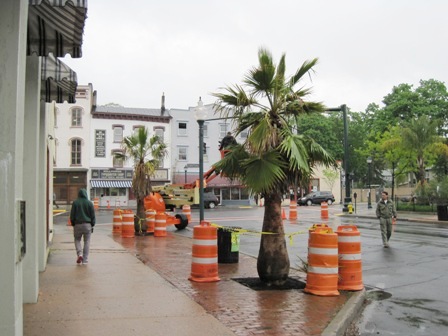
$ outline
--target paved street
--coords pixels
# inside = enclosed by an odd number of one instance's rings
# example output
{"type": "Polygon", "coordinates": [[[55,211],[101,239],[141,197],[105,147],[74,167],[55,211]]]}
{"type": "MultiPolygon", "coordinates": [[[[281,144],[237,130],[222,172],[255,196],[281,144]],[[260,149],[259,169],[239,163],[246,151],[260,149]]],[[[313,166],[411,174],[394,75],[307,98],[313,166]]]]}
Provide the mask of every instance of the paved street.
{"type": "MultiPolygon", "coordinates": [[[[330,218],[327,222],[320,219],[320,206],[298,207],[299,220],[295,223],[285,220],[285,231],[293,234],[288,247],[292,267],[299,267],[301,263],[300,259],[307,260],[307,230],[312,224],[324,222],[335,229],[342,224],[355,224],[361,233],[364,283],[368,290],[367,294],[368,304],[357,325],[360,335],[448,335],[448,292],[446,288],[448,277],[446,272],[447,252],[448,223],[436,225],[425,222],[414,222],[399,220],[395,226],[390,249],[383,249],[378,221],[374,216],[374,209],[366,210],[366,204],[360,204],[358,213],[365,216],[341,217],[341,209],[339,205],[330,206],[330,218]]],[[[217,212],[207,212],[208,218],[220,225],[238,226],[257,231],[261,231],[261,218],[263,210],[259,208],[247,212],[239,217],[240,211],[232,211],[231,217],[217,212]]],[[[242,235],[240,251],[255,257],[258,253],[259,235],[242,235]]],[[[409,217],[409,214],[400,214],[402,218],[409,217]]]]}
{"type": "Polygon", "coordinates": [[[448,292],[446,288],[448,277],[446,270],[447,260],[447,241],[448,225],[442,228],[424,223],[411,223],[398,221],[388,249],[382,247],[377,223],[367,219],[360,219],[358,223],[362,236],[363,276],[365,284],[368,288],[367,297],[369,303],[363,313],[357,325],[360,335],[448,335],[448,292]]]}
{"type": "MultiPolygon", "coordinates": [[[[357,214],[342,216],[340,204],[329,207],[330,219],[325,221],[320,219],[320,206],[298,207],[298,220],[293,222],[288,220],[284,221],[292,270],[291,276],[304,277],[297,269],[301,266],[301,259],[307,260],[308,227],[317,223],[325,223],[335,229],[342,224],[356,224],[361,233],[364,283],[367,289],[368,304],[356,325],[360,335],[448,335],[448,317],[446,311],[448,300],[446,266],[446,241],[448,225],[404,220],[406,215],[402,214],[396,225],[389,250],[382,247],[378,221],[373,215],[374,209],[365,210],[360,206],[357,214]]],[[[220,287],[222,292],[198,290],[183,277],[178,277],[178,269],[183,268],[185,274],[189,274],[192,227],[197,224],[198,210],[193,208],[193,222],[184,230],[178,231],[173,227],[168,227],[169,235],[165,242],[159,240],[156,246],[152,237],[134,242],[116,237],[118,242],[199,303],[209,312],[239,335],[250,335],[242,322],[252,319],[253,328],[250,332],[275,335],[285,323],[301,315],[300,320],[315,320],[315,310],[331,314],[329,306],[316,306],[310,310],[297,313],[301,307],[295,305],[307,296],[294,297],[289,294],[277,296],[278,302],[256,294],[252,299],[253,291],[246,291],[243,286],[237,287],[227,286],[234,282],[230,280],[238,267],[251,269],[245,276],[256,277],[255,258],[258,253],[260,234],[254,233],[241,235],[239,264],[220,265],[220,275],[227,285],[220,287]],[[263,307],[265,301],[295,313],[282,315],[280,324],[275,324],[263,307]],[[163,245],[175,243],[179,253],[167,253],[163,245]],[[257,319],[254,315],[254,306],[258,312],[257,319]],[[243,292],[234,292],[241,287],[243,292]],[[267,323],[260,323],[264,318],[267,323]]],[[[264,209],[259,207],[239,209],[219,208],[205,211],[205,219],[220,226],[236,226],[260,233],[264,209]]],[[[320,334],[322,326],[311,327],[316,323],[298,325],[291,322],[289,334],[282,329],[282,335],[295,334],[320,334]]],[[[111,212],[100,211],[98,230],[111,231],[111,212]]]]}

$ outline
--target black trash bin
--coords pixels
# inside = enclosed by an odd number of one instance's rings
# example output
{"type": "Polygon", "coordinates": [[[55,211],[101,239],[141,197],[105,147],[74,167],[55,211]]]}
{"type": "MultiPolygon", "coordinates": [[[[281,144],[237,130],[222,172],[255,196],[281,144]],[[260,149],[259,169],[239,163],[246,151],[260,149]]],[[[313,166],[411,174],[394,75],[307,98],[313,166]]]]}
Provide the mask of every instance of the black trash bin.
{"type": "Polygon", "coordinates": [[[218,263],[238,263],[239,259],[239,245],[240,239],[238,229],[242,229],[239,227],[227,227],[223,228],[218,228],[217,232],[218,244],[218,263]]]}
{"type": "Polygon", "coordinates": [[[438,220],[443,221],[448,221],[448,205],[437,205],[437,212],[438,220]]]}

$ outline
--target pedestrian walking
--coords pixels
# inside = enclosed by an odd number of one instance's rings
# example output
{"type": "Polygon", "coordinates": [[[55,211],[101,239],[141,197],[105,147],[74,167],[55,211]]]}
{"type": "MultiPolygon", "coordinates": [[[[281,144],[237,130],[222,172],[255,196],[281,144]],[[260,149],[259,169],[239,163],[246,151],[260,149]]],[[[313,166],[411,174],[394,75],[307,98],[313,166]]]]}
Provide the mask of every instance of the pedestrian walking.
{"type": "Polygon", "coordinates": [[[380,222],[381,234],[384,248],[389,248],[389,242],[392,232],[392,219],[396,219],[397,215],[394,203],[388,199],[388,193],[384,190],[381,195],[381,200],[377,204],[376,211],[376,215],[380,222]]]}
{"type": "Polygon", "coordinates": [[[91,234],[95,225],[96,221],[95,213],[93,203],[88,198],[86,189],[79,189],[78,197],[72,204],[70,215],[70,219],[74,229],[74,241],[77,255],[76,264],[88,264],[90,242],[91,234]],[[81,241],[82,237],[84,241],[84,245],[82,247],[81,241]]]}

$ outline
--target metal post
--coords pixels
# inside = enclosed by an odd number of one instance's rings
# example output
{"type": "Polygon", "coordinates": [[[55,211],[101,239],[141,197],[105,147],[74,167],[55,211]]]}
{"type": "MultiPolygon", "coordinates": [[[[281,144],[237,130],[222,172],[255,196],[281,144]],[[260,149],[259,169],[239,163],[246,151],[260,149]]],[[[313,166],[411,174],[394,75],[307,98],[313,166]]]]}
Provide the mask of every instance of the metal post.
{"type": "Polygon", "coordinates": [[[345,194],[343,212],[348,212],[348,204],[351,203],[350,183],[349,162],[349,157],[348,134],[348,129],[347,112],[347,108],[345,104],[340,106],[343,113],[344,135],[344,159],[345,181],[345,189],[346,193],[345,194]]]}
{"type": "Polygon", "coordinates": [[[186,185],[187,182],[187,169],[184,169],[184,181],[186,185]]]}
{"type": "Polygon", "coordinates": [[[329,108],[325,110],[328,112],[335,112],[333,111],[341,112],[342,110],[343,116],[343,120],[344,132],[343,136],[344,146],[344,158],[343,163],[345,174],[345,195],[344,199],[343,212],[348,212],[348,204],[352,202],[350,190],[350,184],[349,161],[349,157],[348,134],[348,130],[347,111],[347,107],[345,104],[337,108],[329,108]]]}
{"type": "Polygon", "coordinates": [[[368,205],[368,209],[370,209],[372,208],[371,199],[371,159],[370,162],[368,160],[368,180],[369,188],[368,205]]]}
{"type": "Polygon", "coordinates": [[[204,176],[203,165],[203,143],[204,141],[203,136],[204,138],[203,130],[204,120],[200,120],[198,119],[197,121],[199,125],[199,195],[200,217],[200,224],[204,219],[204,179],[203,174],[204,176]]]}

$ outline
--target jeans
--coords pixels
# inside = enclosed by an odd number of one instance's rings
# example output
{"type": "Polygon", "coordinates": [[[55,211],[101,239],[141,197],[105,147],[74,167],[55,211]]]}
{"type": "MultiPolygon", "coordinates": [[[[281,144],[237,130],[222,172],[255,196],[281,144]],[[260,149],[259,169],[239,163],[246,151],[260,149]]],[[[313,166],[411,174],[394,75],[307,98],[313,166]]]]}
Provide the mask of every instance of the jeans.
{"type": "Polygon", "coordinates": [[[74,239],[77,256],[83,255],[83,262],[88,262],[89,254],[90,242],[92,227],[90,223],[86,223],[82,224],[78,224],[74,225],[74,239]],[[84,238],[84,245],[82,248],[81,239],[84,238]]]}

